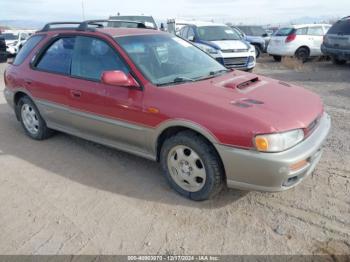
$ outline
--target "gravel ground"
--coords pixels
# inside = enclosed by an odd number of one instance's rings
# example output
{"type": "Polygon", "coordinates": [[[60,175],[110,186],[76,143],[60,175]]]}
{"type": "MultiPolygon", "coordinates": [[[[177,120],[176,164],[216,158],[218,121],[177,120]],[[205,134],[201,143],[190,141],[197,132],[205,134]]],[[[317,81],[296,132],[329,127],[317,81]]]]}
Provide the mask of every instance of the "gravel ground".
{"type": "MultiPolygon", "coordinates": [[[[245,192],[229,189],[215,199],[202,203],[197,203],[181,198],[170,189],[163,178],[158,164],[68,135],[58,134],[49,140],[38,142],[31,140],[25,136],[11,109],[6,105],[2,93],[0,100],[0,254],[214,254],[350,254],[350,65],[337,67],[328,62],[310,62],[304,66],[292,63],[276,63],[266,56],[257,66],[256,72],[265,75],[302,85],[322,96],[327,110],[332,117],[333,125],[322,161],[314,173],[295,189],[280,193],[245,192]]],[[[0,70],[2,75],[6,65],[1,63],[0,70]]],[[[0,88],[1,94],[4,86],[1,78],[0,88]]]]}

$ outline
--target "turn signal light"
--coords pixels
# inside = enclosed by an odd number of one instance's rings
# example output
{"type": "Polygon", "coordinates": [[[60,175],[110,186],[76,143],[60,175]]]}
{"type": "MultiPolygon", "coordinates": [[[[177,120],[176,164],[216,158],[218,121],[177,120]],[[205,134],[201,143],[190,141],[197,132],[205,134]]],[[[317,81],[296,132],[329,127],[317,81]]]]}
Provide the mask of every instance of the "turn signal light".
{"type": "Polygon", "coordinates": [[[267,138],[263,137],[256,137],[255,140],[255,144],[256,148],[260,151],[267,151],[269,147],[269,144],[267,138]]]}
{"type": "Polygon", "coordinates": [[[303,161],[300,161],[294,164],[290,165],[290,170],[293,171],[297,171],[301,169],[307,165],[308,165],[308,162],[305,160],[301,160],[303,161]]]}

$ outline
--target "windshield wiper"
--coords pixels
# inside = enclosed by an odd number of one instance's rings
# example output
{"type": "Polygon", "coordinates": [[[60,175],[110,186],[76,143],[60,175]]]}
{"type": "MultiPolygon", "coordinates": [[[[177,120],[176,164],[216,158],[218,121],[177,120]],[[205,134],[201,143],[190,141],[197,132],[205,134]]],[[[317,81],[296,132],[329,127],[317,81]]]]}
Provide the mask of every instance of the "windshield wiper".
{"type": "Polygon", "coordinates": [[[175,77],[173,81],[164,83],[157,84],[157,86],[162,86],[174,84],[178,84],[188,82],[194,82],[195,80],[191,78],[185,77],[175,77]]]}
{"type": "Polygon", "coordinates": [[[209,72],[209,74],[205,76],[195,79],[197,80],[203,80],[213,78],[228,72],[232,70],[229,69],[219,69],[221,70],[213,71],[209,72]]]}

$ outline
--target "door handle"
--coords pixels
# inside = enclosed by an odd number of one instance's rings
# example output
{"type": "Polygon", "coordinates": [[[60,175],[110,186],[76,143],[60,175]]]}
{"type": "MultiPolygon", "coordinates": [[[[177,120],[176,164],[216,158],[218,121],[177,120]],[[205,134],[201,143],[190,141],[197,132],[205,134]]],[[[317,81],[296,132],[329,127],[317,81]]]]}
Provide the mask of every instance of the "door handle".
{"type": "Polygon", "coordinates": [[[78,99],[81,97],[81,92],[76,90],[72,90],[70,91],[71,97],[78,99]]]}

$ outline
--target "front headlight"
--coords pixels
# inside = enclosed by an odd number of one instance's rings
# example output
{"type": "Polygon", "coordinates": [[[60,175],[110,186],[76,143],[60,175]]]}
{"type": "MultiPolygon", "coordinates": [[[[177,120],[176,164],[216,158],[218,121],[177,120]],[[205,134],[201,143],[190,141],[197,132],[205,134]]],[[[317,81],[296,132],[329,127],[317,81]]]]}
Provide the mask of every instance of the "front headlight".
{"type": "Polygon", "coordinates": [[[218,54],[218,50],[211,47],[204,47],[204,51],[210,54],[218,54]]]}
{"type": "Polygon", "coordinates": [[[260,135],[255,136],[254,140],[254,144],[257,150],[263,152],[279,152],[284,151],[290,148],[291,148],[301,142],[304,138],[304,131],[301,129],[296,129],[298,130],[288,131],[288,132],[272,134],[260,135]]]}

